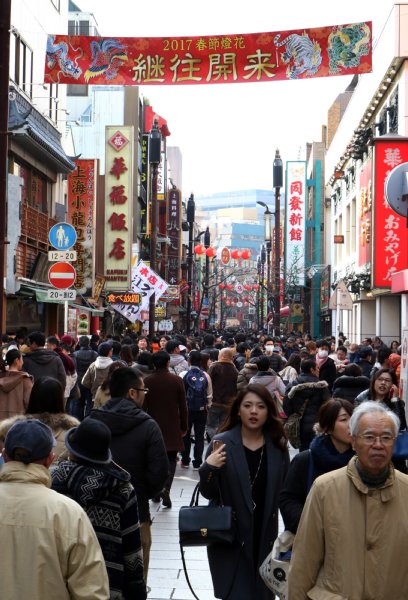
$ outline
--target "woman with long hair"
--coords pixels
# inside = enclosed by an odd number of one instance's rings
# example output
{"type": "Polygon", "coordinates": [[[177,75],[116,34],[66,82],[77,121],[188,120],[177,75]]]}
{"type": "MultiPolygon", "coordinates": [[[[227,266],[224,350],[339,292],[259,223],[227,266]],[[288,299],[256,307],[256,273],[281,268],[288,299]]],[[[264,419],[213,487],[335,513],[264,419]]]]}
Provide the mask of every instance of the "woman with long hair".
{"type": "Polygon", "coordinates": [[[278,533],[278,499],[289,465],[287,442],[275,402],[266,387],[258,384],[249,384],[247,389],[239,392],[231,406],[228,416],[213,439],[207,451],[206,459],[199,471],[201,494],[212,502],[219,503],[221,499],[224,504],[232,506],[236,516],[237,538],[232,545],[215,544],[208,547],[208,557],[216,598],[240,600],[251,598],[259,600],[270,600],[275,597],[259,577],[259,568],[269,552],[278,533]]]}
{"type": "Polygon", "coordinates": [[[354,453],[351,444],[351,436],[348,424],[354,408],[352,403],[344,399],[336,398],[327,400],[320,408],[318,415],[318,422],[316,426],[317,435],[312,441],[309,449],[296,454],[291,463],[288,474],[281,492],[279,506],[286,529],[295,534],[297,529],[308,492],[315,478],[325,473],[347,465],[354,453]]]}
{"type": "Polygon", "coordinates": [[[23,364],[23,359],[22,354],[18,349],[13,347],[7,351],[4,360],[0,358],[0,420],[19,414],[23,414],[26,410],[33,385],[33,380],[32,376],[22,370],[23,364]]]}

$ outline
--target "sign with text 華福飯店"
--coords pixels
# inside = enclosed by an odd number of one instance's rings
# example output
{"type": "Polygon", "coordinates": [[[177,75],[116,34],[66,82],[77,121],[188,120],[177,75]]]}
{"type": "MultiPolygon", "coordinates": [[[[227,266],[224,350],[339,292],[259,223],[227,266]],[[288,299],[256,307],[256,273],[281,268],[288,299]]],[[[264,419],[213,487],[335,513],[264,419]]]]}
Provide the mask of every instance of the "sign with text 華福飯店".
{"type": "Polygon", "coordinates": [[[263,33],[172,37],[137,38],[49,35],[47,41],[44,83],[54,83],[108,85],[183,85],[239,83],[301,79],[372,72],[372,22],[357,23],[263,33]]]}

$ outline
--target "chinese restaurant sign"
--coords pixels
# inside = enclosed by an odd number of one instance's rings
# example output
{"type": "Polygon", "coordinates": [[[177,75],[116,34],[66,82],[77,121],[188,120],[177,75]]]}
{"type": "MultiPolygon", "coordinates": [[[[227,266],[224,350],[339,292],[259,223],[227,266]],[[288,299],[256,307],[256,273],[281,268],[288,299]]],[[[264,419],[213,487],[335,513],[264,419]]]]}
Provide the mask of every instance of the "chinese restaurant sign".
{"type": "Polygon", "coordinates": [[[76,278],[74,286],[81,295],[91,296],[94,278],[94,240],[93,236],[94,228],[94,217],[96,190],[96,179],[95,160],[75,160],[76,167],[74,171],[68,175],[68,208],[67,221],[76,229],[77,240],[73,248],[77,253],[77,259],[73,264],[76,271],[76,278]]]}
{"type": "Polygon", "coordinates": [[[373,246],[373,288],[391,287],[391,278],[394,273],[408,268],[408,231],[405,218],[400,216],[391,209],[385,197],[385,181],[390,171],[403,162],[408,162],[408,141],[375,139],[374,205],[373,214],[375,247],[373,246]]]}
{"type": "Polygon", "coordinates": [[[371,159],[368,159],[360,174],[359,198],[357,210],[358,210],[358,225],[359,239],[358,262],[358,266],[363,266],[370,262],[371,258],[371,224],[372,202],[372,163],[371,159]]]}
{"type": "Polygon", "coordinates": [[[305,285],[305,236],[306,226],[305,222],[306,216],[306,161],[288,161],[286,164],[286,187],[285,228],[285,270],[284,277],[287,288],[291,288],[305,285]]]}
{"type": "Polygon", "coordinates": [[[132,200],[133,196],[132,185],[133,155],[133,127],[122,127],[106,126],[105,201],[105,267],[106,289],[116,291],[129,291],[131,286],[131,264],[132,200]]]}
{"type": "Polygon", "coordinates": [[[79,36],[49,35],[47,42],[44,83],[56,83],[110,85],[161,85],[238,83],[310,78],[372,72],[372,25],[370,21],[351,24],[265,33],[221,35],[192,37],[144,38],[110,38],[79,36]]]}

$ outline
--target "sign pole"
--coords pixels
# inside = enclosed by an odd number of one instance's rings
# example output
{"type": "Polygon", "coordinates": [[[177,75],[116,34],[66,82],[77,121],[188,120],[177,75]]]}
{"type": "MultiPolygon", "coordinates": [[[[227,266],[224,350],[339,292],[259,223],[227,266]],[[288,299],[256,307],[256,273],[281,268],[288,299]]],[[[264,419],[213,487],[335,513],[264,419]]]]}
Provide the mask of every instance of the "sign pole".
{"type": "Polygon", "coordinates": [[[340,322],[340,317],[341,295],[341,290],[339,286],[337,286],[336,291],[336,332],[335,336],[336,340],[336,350],[339,344],[340,322]]]}
{"type": "Polygon", "coordinates": [[[68,302],[66,299],[64,302],[64,334],[68,334],[68,302]]]}

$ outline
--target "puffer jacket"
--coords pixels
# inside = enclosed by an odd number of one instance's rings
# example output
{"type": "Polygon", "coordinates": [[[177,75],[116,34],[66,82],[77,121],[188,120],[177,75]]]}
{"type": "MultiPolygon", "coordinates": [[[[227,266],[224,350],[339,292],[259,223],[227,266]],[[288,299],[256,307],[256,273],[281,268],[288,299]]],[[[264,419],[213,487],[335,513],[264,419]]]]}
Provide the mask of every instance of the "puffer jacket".
{"type": "Polygon", "coordinates": [[[140,522],[150,521],[149,504],[149,498],[153,498],[161,491],[168,476],[168,460],[162,434],[157,423],[131,400],[124,398],[112,398],[101,408],[92,410],[89,417],[102,421],[108,426],[112,433],[111,446],[113,460],[131,474],[131,482],[136,492],[138,502],[140,522]]]}
{"type": "Polygon", "coordinates": [[[290,566],[288,600],[360,600],[364,598],[376,600],[406,600],[408,596],[408,579],[402,562],[408,551],[408,517],[407,513],[408,477],[391,468],[388,478],[380,488],[370,489],[362,481],[355,466],[356,458],[352,458],[348,466],[323,475],[316,480],[307,498],[294,543],[290,566]]]}
{"type": "Polygon", "coordinates": [[[300,410],[307,400],[308,401],[300,423],[300,432],[301,450],[307,449],[314,436],[313,426],[317,421],[317,416],[321,405],[330,398],[329,387],[327,381],[319,381],[316,376],[302,374],[293,384],[288,386],[283,403],[284,411],[288,418],[291,414],[300,410]]]}
{"type": "Polygon", "coordinates": [[[174,374],[179,375],[183,371],[188,370],[189,366],[183,355],[179,354],[170,354],[170,358],[169,371],[174,374]]]}
{"type": "Polygon", "coordinates": [[[239,371],[237,379],[237,391],[245,390],[247,387],[251,378],[258,372],[258,368],[256,363],[249,362],[245,364],[243,368],[239,371]]]}
{"type": "Polygon", "coordinates": [[[62,600],[110,600],[109,583],[101,548],[89,519],[78,503],[50,489],[51,481],[50,474],[44,466],[37,464],[25,464],[11,460],[0,469],[0,537],[3,547],[9,550],[3,554],[0,563],[0,598],[7,600],[25,598],[32,600],[56,599],[62,600]]]}
{"type": "Polygon", "coordinates": [[[0,420],[19,414],[25,413],[28,404],[31,391],[33,384],[33,377],[24,371],[10,371],[0,374],[0,420]]]}
{"type": "Polygon", "coordinates": [[[113,463],[106,465],[92,465],[79,462],[64,461],[52,472],[52,488],[58,492],[75,500],[86,512],[93,526],[101,547],[107,567],[111,597],[117,600],[146,600],[146,588],[143,571],[143,559],[140,536],[138,511],[136,495],[128,473],[113,463]],[[101,518],[101,515],[109,515],[109,518],[101,518]]]}
{"type": "Polygon", "coordinates": [[[368,389],[370,384],[370,380],[366,377],[361,375],[356,377],[344,375],[342,375],[335,380],[332,393],[333,397],[341,398],[349,401],[354,403],[355,398],[362,392],[368,389]]]}

